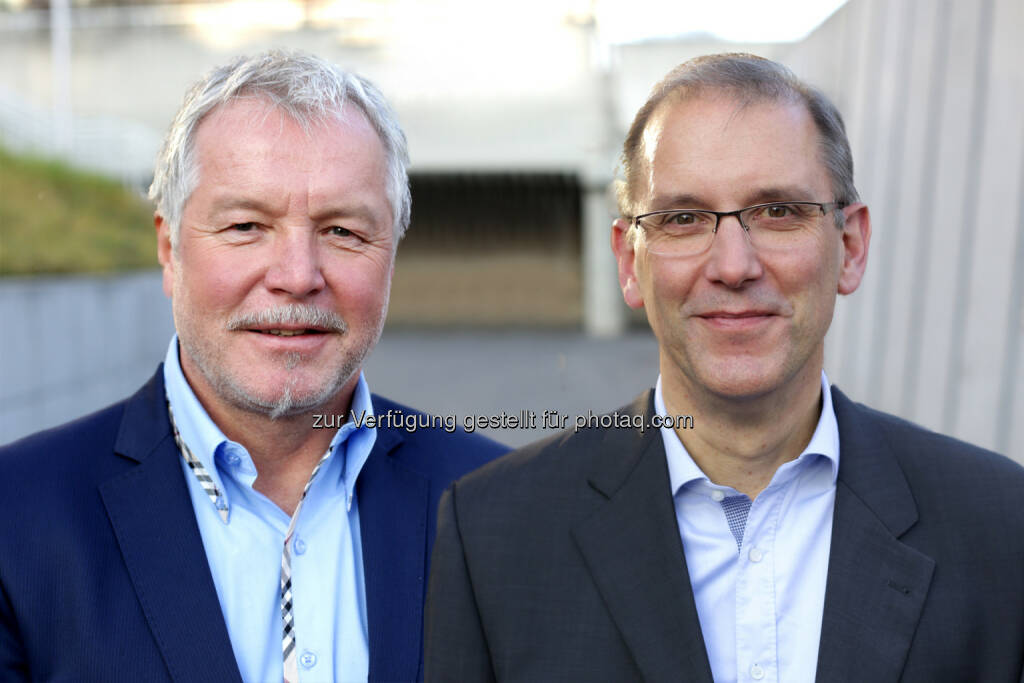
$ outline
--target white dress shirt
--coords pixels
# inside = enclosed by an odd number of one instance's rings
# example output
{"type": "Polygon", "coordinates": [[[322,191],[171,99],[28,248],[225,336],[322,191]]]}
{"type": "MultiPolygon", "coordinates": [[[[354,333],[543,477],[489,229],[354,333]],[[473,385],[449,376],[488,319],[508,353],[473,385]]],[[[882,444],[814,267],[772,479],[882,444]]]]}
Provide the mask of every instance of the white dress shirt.
{"type": "MultiPolygon", "coordinates": [[[[839,435],[827,377],[822,373],[823,406],[814,434],[799,457],[780,466],[767,487],[752,502],[739,548],[720,501],[741,494],[733,488],[715,484],[699,469],[672,428],[661,427],[677,519],[696,606],[715,682],[752,681],[759,683],[813,683],[815,676],[827,577],[836,482],[839,465],[839,435]]],[[[655,411],[667,415],[660,376],[655,391],[655,411]]]]}

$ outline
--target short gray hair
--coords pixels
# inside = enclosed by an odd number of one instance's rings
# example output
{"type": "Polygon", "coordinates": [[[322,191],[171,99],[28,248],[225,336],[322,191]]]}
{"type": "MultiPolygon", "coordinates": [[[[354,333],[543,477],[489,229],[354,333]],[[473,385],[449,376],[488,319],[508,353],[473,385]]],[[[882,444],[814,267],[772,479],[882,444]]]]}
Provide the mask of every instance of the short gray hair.
{"type": "Polygon", "coordinates": [[[346,103],[351,102],[363,113],[378,135],[385,151],[387,172],[386,191],[392,212],[396,245],[408,227],[411,213],[411,198],[407,169],[409,162],[406,139],[393,111],[379,90],[367,79],[343,70],[319,57],[299,52],[272,50],[257,55],[238,58],[209,72],[189,90],[169,130],[157,159],[149,195],[156,205],[157,211],[169,225],[171,244],[176,247],[185,204],[199,182],[199,172],[195,156],[195,134],[202,119],[217,107],[244,96],[263,96],[306,129],[341,115],[346,103]]]}
{"type": "MultiPolygon", "coordinates": [[[[859,200],[854,183],[852,155],[841,115],[838,110],[822,92],[800,80],[785,66],[758,56],[742,53],[726,53],[697,57],[674,68],[653,88],[648,99],[635,116],[624,143],[620,164],[624,178],[617,183],[620,216],[627,217],[640,213],[636,191],[643,165],[644,132],[651,118],[663,102],[671,98],[686,99],[710,92],[720,92],[736,98],[742,106],[764,101],[781,101],[804,104],[819,131],[823,162],[829,173],[835,201],[849,204],[859,200]]],[[[837,211],[836,220],[841,226],[842,218],[837,211]]]]}

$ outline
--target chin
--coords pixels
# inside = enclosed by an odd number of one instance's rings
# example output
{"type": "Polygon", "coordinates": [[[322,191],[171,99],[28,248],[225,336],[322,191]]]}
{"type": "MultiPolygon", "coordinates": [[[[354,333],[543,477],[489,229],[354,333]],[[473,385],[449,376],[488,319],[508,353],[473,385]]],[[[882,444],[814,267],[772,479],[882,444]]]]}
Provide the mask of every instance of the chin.
{"type": "Polygon", "coordinates": [[[769,394],[784,384],[783,374],[776,363],[768,362],[764,359],[746,357],[741,359],[736,358],[705,360],[700,364],[701,370],[695,373],[697,381],[707,390],[720,397],[733,400],[742,399],[754,400],[769,394]]]}
{"type": "Polygon", "coordinates": [[[268,391],[248,390],[240,387],[228,390],[230,395],[224,397],[240,408],[276,419],[291,417],[308,413],[329,403],[339,392],[342,387],[332,385],[316,389],[298,388],[292,382],[268,391]]]}
{"type": "Polygon", "coordinates": [[[282,372],[269,371],[254,377],[255,373],[240,376],[229,372],[207,374],[207,378],[221,399],[243,410],[276,419],[291,417],[308,413],[331,403],[351,379],[356,369],[340,363],[337,372],[330,376],[314,375],[295,369],[282,372]]]}

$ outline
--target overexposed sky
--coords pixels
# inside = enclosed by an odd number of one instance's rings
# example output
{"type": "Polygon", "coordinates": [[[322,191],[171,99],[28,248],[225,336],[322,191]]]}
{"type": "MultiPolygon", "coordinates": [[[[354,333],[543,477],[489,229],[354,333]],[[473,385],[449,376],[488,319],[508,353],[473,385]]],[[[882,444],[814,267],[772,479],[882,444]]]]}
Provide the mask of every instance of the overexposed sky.
{"type": "Polygon", "coordinates": [[[725,40],[740,42],[782,42],[800,40],[819,25],[846,1],[840,0],[596,0],[596,11],[603,39],[613,43],[630,42],[646,39],[677,36],[692,33],[706,33],[725,40]]]}
{"type": "MultiPolygon", "coordinates": [[[[184,5],[193,23],[223,28],[233,26],[236,30],[255,24],[284,29],[300,26],[310,8],[321,19],[355,18],[392,21],[410,17],[436,17],[455,24],[464,19],[466,33],[508,33],[510,20],[537,24],[553,17],[585,21],[595,16],[603,42],[622,43],[703,33],[726,41],[759,43],[795,41],[805,37],[847,0],[463,0],[313,0],[310,6],[303,0],[214,0],[184,5]]],[[[0,8],[21,9],[28,6],[30,0],[0,0],[0,8]]]]}

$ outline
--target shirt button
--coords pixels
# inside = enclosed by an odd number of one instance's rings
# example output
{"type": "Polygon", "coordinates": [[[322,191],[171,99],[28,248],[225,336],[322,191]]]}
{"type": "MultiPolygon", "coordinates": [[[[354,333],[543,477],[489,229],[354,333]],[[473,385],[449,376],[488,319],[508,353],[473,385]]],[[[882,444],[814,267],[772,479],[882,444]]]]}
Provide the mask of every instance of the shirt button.
{"type": "Polygon", "coordinates": [[[760,680],[764,678],[765,672],[763,668],[757,664],[753,664],[750,669],[750,676],[755,680],[760,680]]]}
{"type": "Polygon", "coordinates": [[[317,657],[315,653],[309,650],[304,650],[299,658],[299,662],[302,667],[306,669],[311,669],[317,664],[317,657]]]}
{"type": "Polygon", "coordinates": [[[763,558],[763,553],[759,548],[754,548],[749,551],[748,556],[751,562],[755,563],[760,562],[763,558]]]}
{"type": "Polygon", "coordinates": [[[235,453],[231,453],[227,458],[228,464],[233,467],[237,467],[241,462],[241,458],[235,453]]]}
{"type": "Polygon", "coordinates": [[[724,492],[720,490],[715,489],[710,494],[713,501],[720,502],[724,500],[725,496],[724,492]]]}
{"type": "Polygon", "coordinates": [[[306,545],[304,541],[300,538],[296,538],[293,542],[293,550],[297,555],[301,555],[305,553],[306,549],[306,545]]]}

